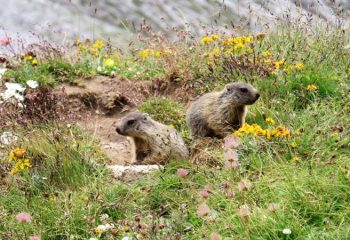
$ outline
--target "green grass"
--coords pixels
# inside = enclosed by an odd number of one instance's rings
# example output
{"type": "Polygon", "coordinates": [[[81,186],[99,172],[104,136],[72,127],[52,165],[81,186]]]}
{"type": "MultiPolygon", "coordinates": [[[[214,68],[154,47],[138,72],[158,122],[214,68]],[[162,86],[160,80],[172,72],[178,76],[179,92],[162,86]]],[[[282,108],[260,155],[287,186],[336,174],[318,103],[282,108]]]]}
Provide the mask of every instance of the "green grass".
{"type": "MultiPolygon", "coordinates": [[[[336,30],[307,32],[303,29],[290,29],[290,31],[278,31],[268,34],[262,42],[254,45],[254,52],[271,51],[274,61],[284,59],[287,63],[302,62],[306,67],[297,71],[278,71],[273,73],[270,65],[263,65],[270,74],[260,75],[256,64],[241,68],[235,67],[230,70],[224,67],[225,56],[218,57],[214,66],[210,66],[204,54],[211,51],[215,46],[203,46],[194,42],[180,42],[174,45],[164,45],[175,54],[171,57],[140,59],[136,53],[112,55],[103,55],[83,57],[77,62],[69,63],[63,59],[40,62],[36,67],[23,63],[5,74],[11,80],[23,83],[30,78],[38,80],[41,85],[53,85],[65,81],[71,81],[78,77],[87,77],[100,73],[95,68],[107,58],[113,58],[117,64],[103,70],[103,74],[139,80],[157,79],[167,83],[176,83],[194,95],[220,88],[226,83],[232,81],[246,81],[254,85],[260,92],[262,96],[256,104],[251,106],[246,121],[250,124],[255,123],[270,129],[282,124],[292,132],[290,139],[243,136],[237,150],[241,165],[239,169],[229,169],[224,166],[221,145],[215,152],[218,163],[214,166],[208,164],[204,158],[193,163],[189,160],[177,162],[172,160],[160,171],[130,183],[117,182],[111,178],[104,166],[106,157],[92,138],[75,127],[49,125],[18,130],[20,141],[1,150],[0,173],[7,177],[0,184],[0,239],[22,239],[25,230],[27,235],[41,234],[42,239],[88,239],[93,236],[102,239],[122,239],[125,235],[137,239],[209,239],[213,232],[220,234],[223,239],[350,239],[350,176],[349,172],[350,156],[350,107],[349,103],[350,75],[348,69],[350,65],[349,51],[342,48],[350,42],[347,35],[336,30]],[[8,153],[16,147],[24,148],[33,165],[31,169],[7,176],[12,166],[7,160],[8,153]],[[16,222],[15,215],[22,211],[29,212],[33,218],[30,224],[23,226],[16,222]],[[99,235],[94,230],[99,224],[113,223],[116,229],[99,235]],[[206,217],[197,216],[198,206],[205,202],[210,210],[206,217]],[[249,180],[253,186],[250,190],[239,191],[238,182],[249,180]],[[205,189],[209,184],[211,188],[208,199],[201,197],[198,192],[205,189]],[[178,168],[184,168],[190,173],[181,179],[177,174],[178,168]],[[249,216],[240,216],[240,209],[243,205],[249,208],[249,216]],[[265,122],[266,117],[271,117],[277,122],[273,127],[265,122]],[[278,205],[277,211],[269,211],[268,206],[273,203],[278,205]],[[309,84],[316,85],[318,89],[314,91],[306,90],[309,84]],[[285,228],[291,229],[291,235],[282,234],[285,228]],[[228,196],[229,191],[233,191],[235,196],[228,196]],[[298,157],[298,162],[292,159],[298,157]]],[[[165,96],[148,99],[138,107],[140,111],[148,112],[154,119],[176,127],[191,145],[185,121],[186,103],[181,103],[165,96]]],[[[155,45],[151,38],[148,48],[155,45]]]]}

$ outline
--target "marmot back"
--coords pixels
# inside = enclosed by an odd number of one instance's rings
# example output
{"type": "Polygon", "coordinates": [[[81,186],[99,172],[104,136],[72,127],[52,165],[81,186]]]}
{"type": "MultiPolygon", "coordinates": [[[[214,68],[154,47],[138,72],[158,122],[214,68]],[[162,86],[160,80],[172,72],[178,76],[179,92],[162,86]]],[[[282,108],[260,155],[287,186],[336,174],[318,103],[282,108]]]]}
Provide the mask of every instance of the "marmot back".
{"type": "Polygon", "coordinates": [[[226,85],[223,91],[207,93],[199,98],[191,104],[187,111],[186,118],[187,124],[191,131],[192,136],[224,137],[231,132],[239,128],[244,124],[246,112],[247,110],[246,105],[254,104],[260,96],[257,90],[249,84],[245,83],[231,83],[226,85]]]}
{"type": "Polygon", "coordinates": [[[168,159],[188,158],[188,151],[182,138],[175,129],[160,123],[152,119],[148,114],[139,112],[134,113],[130,113],[121,120],[116,129],[118,133],[124,136],[128,136],[132,138],[135,146],[135,158],[134,160],[148,164],[163,163],[168,159]]]}

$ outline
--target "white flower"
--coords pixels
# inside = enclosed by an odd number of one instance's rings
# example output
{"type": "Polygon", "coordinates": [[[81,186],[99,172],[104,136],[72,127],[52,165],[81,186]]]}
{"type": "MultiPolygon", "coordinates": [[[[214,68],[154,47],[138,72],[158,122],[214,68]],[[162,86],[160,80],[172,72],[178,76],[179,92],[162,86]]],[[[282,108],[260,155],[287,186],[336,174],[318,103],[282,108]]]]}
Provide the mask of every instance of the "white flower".
{"type": "Polygon", "coordinates": [[[27,89],[20,84],[16,83],[7,83],[9,82],[5,83],[6,90],[4,92],[0,93],[0,103],[2,103],[2,101],[8,101],[13,99],[17,100],[18,104],[19,107],[23,107],[23,105],[22,103],[24,100],[23,92],[27,89]]]}
{"type": "Polygon", "coordinates": [[[99,240],[96,238],[91,238],[88,240],[99,240]]]}
{"type": "Polygon", "coordinates": [[[122,240],[131,240],[131,238],[127,237],[123,237],[122,240]]]}
{"type": "Polygon", "coordinates": [[[98,225],[95,230],[95,232],[100,233],[102,233],[114,228],[114,225],[112,224],[106,224],[104,225],[98,225]]]}
{"type": "Polygon", "coordinates": [[[1,136],[0,137],[0,141],[2,144],[7,145],[13,143],[13,142],[17,141],[18,137],[16,136],[10,132],[3,132],[1,136]]]}
{"type": "Polygon", "coordinates": [[[98,72],[101,72],[102,71],[102,67],[100,66],[98,66],[97,69],[98,72]]]}
{"type": "Polygon", "coordinates": [[[289,235],[292,233],[291,229],[287,228],[285,228],[285,230],[284,228],[282,232],[284,233],[282,234],[289,235]]]}
{"type": "Polygon", "coordinates": [[[39,85],[37,81],[33,80],[29,80],[26,82],[29,87],[33,89],[37,88],[39,85]]]}
{"type": "Polygon", "coordinates": [[[6,68],[0,68],[0,80],[6,71],[6,68]]]}

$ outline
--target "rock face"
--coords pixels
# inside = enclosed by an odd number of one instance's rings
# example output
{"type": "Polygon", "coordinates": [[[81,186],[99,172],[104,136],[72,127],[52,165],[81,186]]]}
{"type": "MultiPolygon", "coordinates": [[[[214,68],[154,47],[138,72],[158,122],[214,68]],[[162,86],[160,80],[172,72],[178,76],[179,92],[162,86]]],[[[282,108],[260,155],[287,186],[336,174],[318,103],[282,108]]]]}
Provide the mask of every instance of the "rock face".
{"type": "Polygon", "coordinates": [[[148,1],[134,0],[127,1],[117,0],[102,0],[98,1],[80,0],[0,0],[0,14],[2,18],[0,26],[4,28],[6,33],[12,35],[20,33],[28,38],[32,36],[31,31],[43,34],[61,41],[63,35],[69,38],[84,37],[110,37],[115,40],[125,42],[134,30],[134,26],[138,29],[144,18],[156,30],[167,32],[173,27],[185,27],[198,32],[203,30],[201,26],[211,24],[222,27],[226,24],[229,25],[242,23],[245,29],[256,31],[262,30],[265,24],[273,24],[278,19],[292,18],[296,19],[302,16],[310,20],[336,23],[343,20],[349,26],[350,6],[350,0],[337,0],[333,1],[327,0],[262,0],[194,0],[190,1],[186,0],[173,1],[167,0],[148,1]],[[192,25],[188,28],[187,23],[192,25]]]}

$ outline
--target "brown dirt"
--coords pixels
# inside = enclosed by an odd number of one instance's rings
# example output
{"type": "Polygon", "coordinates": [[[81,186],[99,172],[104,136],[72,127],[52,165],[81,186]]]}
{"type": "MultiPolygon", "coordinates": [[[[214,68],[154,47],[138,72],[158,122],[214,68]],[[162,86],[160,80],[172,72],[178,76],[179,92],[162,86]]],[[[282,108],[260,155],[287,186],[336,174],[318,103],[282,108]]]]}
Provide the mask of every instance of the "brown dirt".
{"type": "Polygon", "coordinates": [[[130,144],[129,140],[125,137],[117,134],[115,130],[115,125],[122,116],[131,111],[135,111],[137,106],[144,101],[147,97],[151,96],[152,83],[148,81],[140,81],[122,80],[114,78],[100,76],[90,79],[78,79],[75,85],[62,84],[56,88],[56,92],[64,92],[68,100],[66,106],[75,116],[78,125],[89,132],[100,141],[101,146],[106,152],[110,160],[109,164],[127,165],[132,164],[132,157],[130,144]]]}

